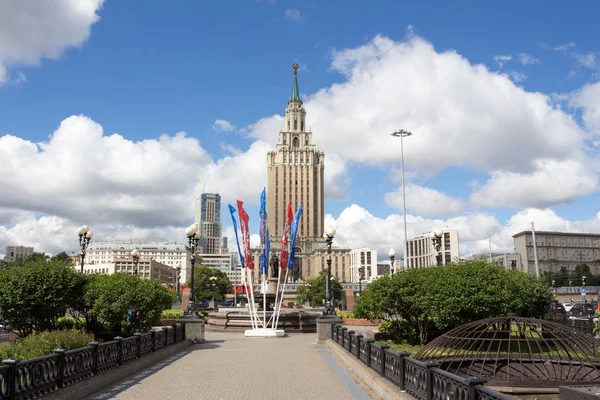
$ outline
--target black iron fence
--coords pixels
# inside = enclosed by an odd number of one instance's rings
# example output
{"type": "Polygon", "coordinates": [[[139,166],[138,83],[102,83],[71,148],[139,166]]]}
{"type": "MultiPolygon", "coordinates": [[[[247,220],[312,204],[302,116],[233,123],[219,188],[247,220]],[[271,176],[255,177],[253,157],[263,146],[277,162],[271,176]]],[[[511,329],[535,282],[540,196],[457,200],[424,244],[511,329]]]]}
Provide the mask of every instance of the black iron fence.
{"type": "Polygon", "coordinates": [[[163,348],[185,339],[185,325],[176,324],[171,326],[153,330],[145,333],[137,333],[130,337],[126,338],[117,337],[112,341],[102,343],[92,342],[86,347],[66,351],[62,349],[55,350],[53,354],[22,361],[14,360],[4,360],[0,366],[0,399],[18,400],[35,398],[58,389],[68,386],[135,360],[163,348]]]}
{"type": "Polygon", "coordinates": [[[512,397],[484,387],[485,379],[481,378],[463,378],[445,371],[438,368],[439,364],[432,362],[423,362],[410,358],[407,352],[398,353],[390,350],[389,346],[375,344],[373,339],[366,339],[361,335],[339,324],[333,324],[332,329],[332,340],[337,343],[363,363],[397,386],[400,390],[404,390],[413,397],[419,400],[445,400],[449,399],[466,400],[515,400],[512,397]]]}

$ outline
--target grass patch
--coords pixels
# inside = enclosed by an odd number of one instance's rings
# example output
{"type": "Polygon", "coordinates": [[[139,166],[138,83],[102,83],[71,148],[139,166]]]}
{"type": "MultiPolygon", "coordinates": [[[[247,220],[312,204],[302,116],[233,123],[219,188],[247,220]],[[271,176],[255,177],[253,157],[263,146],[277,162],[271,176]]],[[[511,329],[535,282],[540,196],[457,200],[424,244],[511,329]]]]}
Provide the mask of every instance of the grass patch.
{"type": "Polygon", "coordinates": [[[390,340],[386,340],[388,341],[376,341],[376,344],[380,345],[384,344],[390,346],[390,349],[396,352],[400,352],[404,351],[408,352],[412,355],[416,354],[421,348],[421,346],[408,344],[409,343],[396,343],[390,340]]]}

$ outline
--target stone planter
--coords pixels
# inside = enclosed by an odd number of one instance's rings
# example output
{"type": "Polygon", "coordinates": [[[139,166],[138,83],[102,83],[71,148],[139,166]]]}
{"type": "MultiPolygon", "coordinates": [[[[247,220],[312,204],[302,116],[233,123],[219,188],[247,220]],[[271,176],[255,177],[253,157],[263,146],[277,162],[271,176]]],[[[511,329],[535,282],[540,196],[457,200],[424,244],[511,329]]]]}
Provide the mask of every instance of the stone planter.
{"type": "Polygon", "coordinates": [[[350,326],[377,326],[379,325],[381,321],[379,320],[375,320],[373,321],[365,319],[349,318],[344,318],[343,321],[343,325],[350,326]]]}
{"type": "Polygon", "coordinates": [[[159,321],[159,325],[162,326],[170,326],[174,325],[177,321],[174,317],[173,319],[160,319],[159,321]]]}

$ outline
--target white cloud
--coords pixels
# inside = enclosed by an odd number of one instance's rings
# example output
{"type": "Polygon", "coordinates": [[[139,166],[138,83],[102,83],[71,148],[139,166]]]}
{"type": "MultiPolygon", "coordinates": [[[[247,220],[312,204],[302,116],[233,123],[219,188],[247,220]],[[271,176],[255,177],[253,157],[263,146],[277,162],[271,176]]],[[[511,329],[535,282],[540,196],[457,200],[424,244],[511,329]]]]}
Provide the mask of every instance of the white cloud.
{"type": "Polygon", "coordinates": [[[537,160],[536,169],[533,173],[526,173],[495,171],[491,171],[491,177],[484,185],[471,195],[471,203],[477,206],[492,207],[545,207],[553,204],[569,202],[577,197],[591,193],[598,189],[598,179],[597,174],[590,170],[590,166],[576,161],[537,160]]]}
{"type": "MultiPolygon", "coordinates": [[[[453,197],[434,189],[421,186],[414,184],[407,184],[406,189],[406,200],[407,212],[412,211],[421,216],[448,216],[460,214],[464,207],[464,201],[453,197]]],[[[396,191],[385,194],[384,198],[387,204],[391,207],[401,210],[403,209],[402,187],[399,187],[396,191]]]]}
{"type": "Polygon", "coordinates": [[[43,58],[54,59],[59,59],[67,48],[82,46],[89,37],[91,32],[91,26],[101,18],[97,13],[100,9],[104,0],[55,0],[51,1],[0,1],[0,84],[6,81],[6,68],[20,65],[38,65],[43,58]],[[4,81],[3,77],[2,70],[5,70],[4,81]]]}
{"type": "Polygon", "coordinates": [[[305,19],[302,13],[297,9],[286,9],[284,12],[284,18],[295,22],[303,22],[306,20],[305,19]]]}
{"type": "Polygon", "coordinates": [[[512,60],[512,56],[510,55],[498,55],[493,57],[494,61],[497,63],[499,68],[502,68],[504,64],[508,63],[507,62],[512,60]]]}
{"type": "Polygon", "coordinates": [[[526,66],[537,64],[538,64],[542,61],[541,60],[527,53],[519,53],[517,59],[518,62],[523,65],[526,66]]]}
{"type": "Polygon", "coordinates": [[[600,81],[595,83],[585,85],[582,89],[575,92],[569,96],[571,104],[582,109],[582,118],[588,130],[596,135],[600,135],[600,81]]]}
{"type": "Polygon", "coordinates": [[[217,132],[231,132],[235,130],[236,129],[234,125],[229,122],[225,120],[220,119],[216,119],[212,127],[213,130],[217,132]]]}
{"type": "Polygon", "coordinates": [[[508,76],[516,83],[522,82],[526,80],[527,78],[527,76],[523,73],[513,71],[513,72],[508,73],[508,76]]]}

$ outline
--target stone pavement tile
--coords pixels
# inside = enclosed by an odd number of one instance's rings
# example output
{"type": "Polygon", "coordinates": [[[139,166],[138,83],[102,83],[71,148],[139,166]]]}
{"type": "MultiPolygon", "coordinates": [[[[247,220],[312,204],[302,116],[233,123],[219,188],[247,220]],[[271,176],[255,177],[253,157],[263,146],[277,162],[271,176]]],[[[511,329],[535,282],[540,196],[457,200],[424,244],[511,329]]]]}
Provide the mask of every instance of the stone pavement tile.
{"type": "Polygon", "coordinates": [[[271,400],[292,399],[296,400],[309,399],[347,400],[355,398],[345,385],[337,376],[314,346],[316,335],[310,334],[295,334],[282,338],[245,338],[242,333],[222,333],[206,332],[207,343],[199,345],[179,358],[175,358],[169,365],[150,374],[143,372],[141,377],[134,377],[126,382],[122,382],[118,390],[110,389],[103,395],[94,396],[95,399],[108,398],[123,400],[165,398],[182,400],[187,399],[250,399],[271,400]]]}

